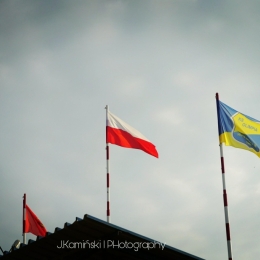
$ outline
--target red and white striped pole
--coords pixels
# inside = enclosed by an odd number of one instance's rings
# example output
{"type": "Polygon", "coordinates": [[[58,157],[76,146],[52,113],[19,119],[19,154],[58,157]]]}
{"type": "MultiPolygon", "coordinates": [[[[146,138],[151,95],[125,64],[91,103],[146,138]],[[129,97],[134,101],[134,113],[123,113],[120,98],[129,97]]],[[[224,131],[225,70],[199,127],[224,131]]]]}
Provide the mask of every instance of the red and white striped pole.
{"type": "Polygon", "coordinates": [[[109,143],[107,141],[108,140],[107,135],[107,128],[108,112],[108,105],[106,105],[106,156],[107,179],[107,222],[110,223],[110,187],[109,164],[109,143]]]}
{"type": "Polygon", "coordinates": [[[26,244],[26,237],[25,228],[26,214],[26,194],[24,194],[23,199],[23,243],[26,244]]]}
{"type": "MultiPolygon", "coordinates": [[[[226,237],[227,239],[228,258],[230,260],[232,260],[232,249],[230,231],[229,219],[228,210],[228,202],[226,189],[225,176],[225,170],[224,163],[223,148],[222,144],[219,139],[219,141],[221,162],[222,175],[223,193],[224,210],[225,216],[226,237]]],[[[220,129],[220,123],[219,104],[219,96],[217,92],[216,94],[217,113],[218,119],[218,123],[219,137],[221,132],[220,129]]]]}

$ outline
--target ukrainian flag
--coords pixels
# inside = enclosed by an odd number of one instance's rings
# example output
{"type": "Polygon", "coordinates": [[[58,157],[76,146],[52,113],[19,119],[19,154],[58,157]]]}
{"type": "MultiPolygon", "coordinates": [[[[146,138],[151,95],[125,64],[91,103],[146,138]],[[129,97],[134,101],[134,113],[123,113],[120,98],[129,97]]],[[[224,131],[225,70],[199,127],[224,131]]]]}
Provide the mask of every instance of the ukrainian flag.
{"type": "Polygon", "coordinates": [[[218,112],[219,135],[219,139],[220,143],[225,143],[225,145],[243,149],[248,150],[254,153],[260,158],[260,121],[252,118],[237,111],[218,100],[217,106],[218,112]]]}

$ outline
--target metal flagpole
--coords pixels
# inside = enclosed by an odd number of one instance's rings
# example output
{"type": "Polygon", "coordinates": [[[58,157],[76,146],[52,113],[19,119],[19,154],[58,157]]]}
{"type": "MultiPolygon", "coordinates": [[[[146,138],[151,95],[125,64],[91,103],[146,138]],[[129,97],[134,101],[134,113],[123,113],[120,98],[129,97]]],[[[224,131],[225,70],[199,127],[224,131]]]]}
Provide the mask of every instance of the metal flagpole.
{"type": "MultiPolygon", "coordinates": [[[[228,258],[230,260],[232,260],[232,249],[230,231],[229,219],[228,210],[228,202],[226,188],[225,178],[225,174],[224,159],[222,143],[220,141],[219,147],[220,146],[221,167],[222,171],[222,175],[223,193],[224,210],[225,216],[226,236],[227,240],[228,258]]],[[[219,96],[217,92],[216,94],[217,113],[218,119],[218,123],[219,137],[220,135],[220,123],[219,104],[219,96]]]]}
{"type": "Polygon", "coordinates": [[[26,194],[24,194],[23,199],[23,243],[26,244],[26,237],[25,228],[26,214],[26,194]]]}
{"type": "Polygon", "coordinates": [[[107,127],[108,113],[108,109],[109,109],[108,105],[106,105],[106,157],[107,179],[107,222],[110,223],[110,183],[109,176],[110,178],[109,173],[109,143],[107,141],[108,140],[107,135],[107,127]]]}

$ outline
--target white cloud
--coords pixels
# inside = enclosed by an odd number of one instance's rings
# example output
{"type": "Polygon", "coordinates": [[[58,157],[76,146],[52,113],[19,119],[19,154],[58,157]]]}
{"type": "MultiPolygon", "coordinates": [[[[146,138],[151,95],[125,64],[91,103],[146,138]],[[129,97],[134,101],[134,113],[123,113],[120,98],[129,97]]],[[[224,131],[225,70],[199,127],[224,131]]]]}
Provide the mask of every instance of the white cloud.
{"type": "Polygon", "coordinates": [[[181,109],[174,107],[169,107],[160,110],[156,112],[155,117],[157,121],[164,124],[168,124],[173,126],[177,126],[183,124],[185,121],[184,115],[179,111],[181,109]]]}

